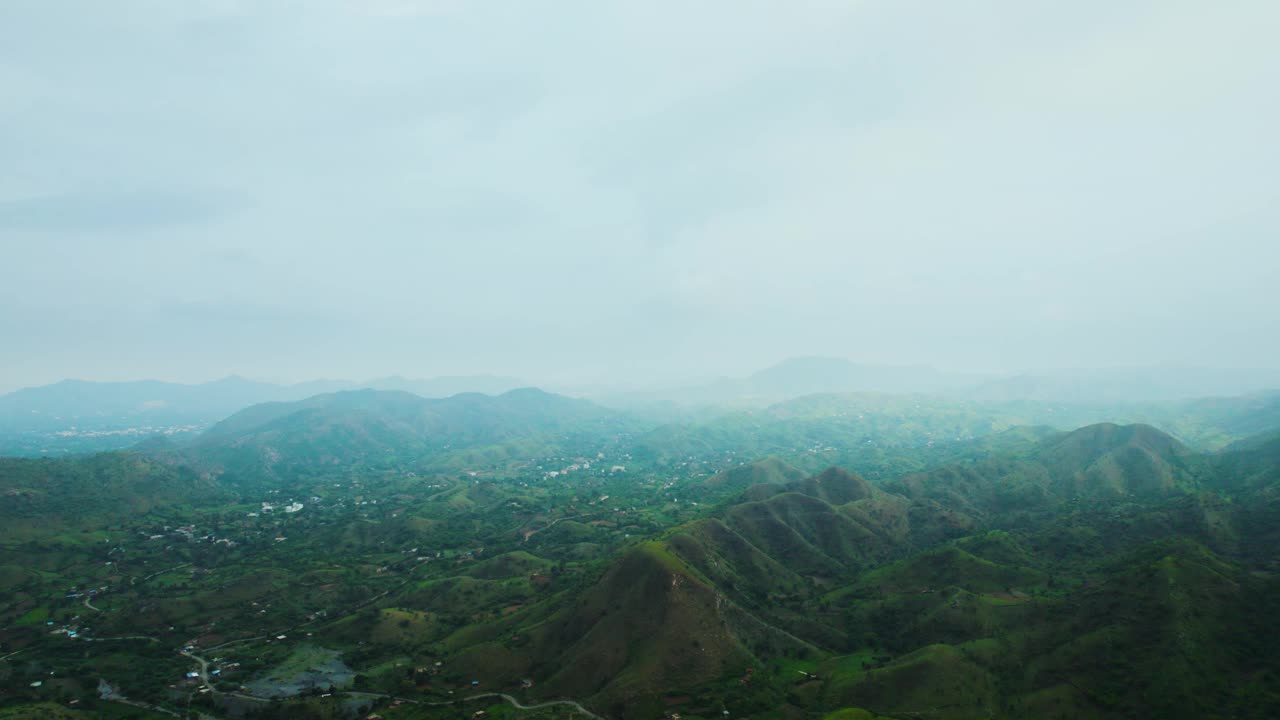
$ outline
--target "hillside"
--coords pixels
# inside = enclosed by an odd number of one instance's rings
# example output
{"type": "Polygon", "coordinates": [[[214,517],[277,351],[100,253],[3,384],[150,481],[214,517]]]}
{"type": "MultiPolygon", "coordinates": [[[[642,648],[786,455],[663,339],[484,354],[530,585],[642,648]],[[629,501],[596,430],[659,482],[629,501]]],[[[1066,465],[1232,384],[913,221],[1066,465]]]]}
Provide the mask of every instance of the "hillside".
{"type": "Polygon", "coordinates": [[[193,459],[198,466],[245,476],[260,472],[285,473],[336,466],[428,466],[451,457],[466,462],[466,452],[514,443],[523,446],[518,455],[571,447],[576,438],[591,438],[604,442],[633,427],[629,418],[587,402],[529,388],[509,391],[497,396],[467,393],[441,399],[427,399],[406,392],[362,390],[319,395],[294,403],[271,403],[250,407],[222,421],[197,438],[183,454],[193,459]]]}
{"type": "Polygon", "coordinates": [[[0,458],[0,494],[5,500],[0,506],[0,522],[5,526],[4,541],[9,544],[23,538],[56,534],[87,524],[111,522],[121,517],[140,517],[171,506],[224,501],[232,497],[231,493],[210,480],[187,471],[166,466],[138,453],[114,452],[78,458],[50,459],[0,458]]]}
{"type": "Polygon", "coordinates": [[[805,472],[776,457],[770,456],[760,460],[734,467],[714,475],[699,484],[709,492],[720,494],[724,493],[735,494],[755,485],[770,484],[784,484],[791,481],[802,479],[806,476],[805,472]]]}
{"type": "Polygon", "coordinates": [[[1063,497],[1116,497],[1150,494],[1160,495],[1193,490],[1196,485],[1191,451],[1167,434],[1147,425],[1120,426],[1112,424],[1099,424],[1077,430],[1045,441],[1034,455],[1035,460],[1045,467],[1051,479],[1052,491],[1063,497]]]}
{"type": "Polygon", "coordinates": [[[994,456],[970,463],[946,466],[925,472],[907,475],[889,483],[888,487],[909,497],[930,502],[976,517],[987,517],[994,513],[1052,511],[1079,503],[1096,504],[1137,497],[1155,498],[1196,491],[1199,486],[1200,458],[1171,437],[1149,426],[1100,424],[1044,438],[1026,452],[1011,456],[994,456]]]}
{"type": "MultiPolygon", "coordinates": [[[[1192,473],[1198,458],[1171,437],[1145,426],[1099,425],[1045,438],[1027,458],[997,458],[971,469],[973,488],[951,487],[988,519],[951,527],[952,541],[937,542],[938,513],[949,513],[931,498],[914,499],[875,488],[857,475],[834,468],[806,478],[782,481],[776,460],[738,469],[739,475],[765,478],[707,520],[683,526],[617,561],[556,628],[558,664],[574,668],[553,682],[555,691],[575,690],[626,717],[638,717],[635,707],[650,707],[655,686],[677,692],[686,684],[734,674],[742,664],[767,665],[780,653],[829,654],[868,658],[851,666],[836,660],[820,665],[813,691],[829,707],[858,706],[889,714],[909,713],[929,704],[943,717],[1056,717],[1055,710],[1105,717],[1153,702],[1142,692],[1109,695],[1126,667],[1139,667],[1144,677],[1186,677],[1160,685],[1163,711],[1230,706],[1243,700],[1222,692],[1221,668],[1239,661],[1210,658],[1233,613],[1253,614],[1244,604],[1270,581],[1254,580],[1194,537],[1213,542],[1190,524],[1149,540],[1142,534],[1112,538],[1101,564],[1086,559],[1091,551],[1046,544],[1058,532],[1102,531],[1112,516],[1048,515],[1027,534],[979,529],[1005,520],[1001,504],[983,503],[983,493],[1002,494],[1005,481],[1038,482],[1048,509],[1082,496],[1096,502],[1126,496],[1135,521],[1169,512],[1201,489],[1192,473]],[[1128,646],[1126,664],[1089,667],[1080,655],[1097,652],[1070,629],[1098,624],[1116,646],[1128,646]],[[1174,650],[1150,642],[1157,637],[1202,643],[1201,650],[1174,650]],[[1187,615],[1187,603],[1212,602],[1213,618],[1187,615]],[[792,649],[762,641],[763,637],[796,639],[803,645],[792,649]],[[705,644],[692,661],[683,638],[692,636],[705,644]],[[1157,631],[1142,624],[1163,616],[1179,619],[1157,631]],[[1020,662],[1035,671],[1014,681],[1010,672],[1020,662]],[[1082,571],[1095,579],[1082,585],[1062,577],[1078,577],[1082,571]],[[1146,577],[1153,571],[1166,578],[1154,586],[1146,577]],[[749,631],[731,617],[750,617],[749,631]],[[639,705],[613,705],[626,695],[639,705]],[[663,678],[651,687],[638,678],[663,678]],[[1130,608],[1117,617],[1116,602],[1130,608]]],[[[961,469],[950,469],[935,478],[954,478],[961,469]]]]}
{"type": "Polygon", "coordinates": [[[740,673],[751,663],[751,656],[736,631],[751,628],[749,620],[727,604],[716,589],[660,544],[647,544],[626,552],[570,610],[552,618],[534,637],[563,648],[554,654],[553,671],[547,680],[549,692],[573,696],[593,696],[613,714],[635,715],[635,703],[651,702],[661,695],[693,688],[731,673],[740,673]]]}

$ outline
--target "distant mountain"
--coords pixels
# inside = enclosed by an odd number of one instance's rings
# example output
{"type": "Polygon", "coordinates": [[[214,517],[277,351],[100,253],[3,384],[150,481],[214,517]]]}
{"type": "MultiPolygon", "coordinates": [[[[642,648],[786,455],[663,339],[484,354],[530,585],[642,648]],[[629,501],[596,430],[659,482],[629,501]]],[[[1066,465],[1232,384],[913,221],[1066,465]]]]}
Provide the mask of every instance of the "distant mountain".
{"type": "Polygon", "coordinates": [[[298,399],[342,387],[345,383],[334,381],[319,381],[287,386],[258,382],[234,376],[202,384],[184,384],[154,381],[118,382],[97,382],[66,380],[50,385],[19,390],[0,397],[0,427],[15,429],[109,426],[131,421],[196,422],[218,418],[252,404],[265,401],[298,399]]]}
{"type": "MultiPolygon", "coordinates": [[[[1273,487],[1277,489],[1269,498],[1274,501],[1280,501],[1280,431],[1271,431],[1236,442],[1221,452],[1211,456],[1210,462],[1214,470],[1213,475],[1221,488],[1233,492],[1263,487],[1273,487]]],[[[1280,522],[1275,529],[1280,534],[1280,522]]]]}
{"type": "Polygon", "coordinates": [[[759,409],[735,411],[706,422],[662,425],[636,438],[634,455],[652,463],[678,463],[689,457],[729,451],[747,460],[772,455],[809,472],[834,464],[849,465],[873,478],[903,472],[913,462],[918,469],[925,455],[936,455],[935,463],[960,446],[1019,425],[1042,422],[1031,413],[994,411],[972,403],[934,395],[896,395],[872,393],[807,395],[759,409]]]}
{"type": "Polygon", "coordinates": [[[289,402],[324,393],[364,388],[410,392],[425,397],[445,397],[467,392],[495,394],[522,387],[523,383],[515,379],[492,376],[456,376],[414,380],[400,377],[383,378],[360,383],[343,380],[320,380],[288,385],[259,382],[235,376],[196,385],[149,380],[126,382],[100,382],[66,380],[50,385],[22,389],[0,396],[0,427],[63,427],[70,423],[99,424],[139,418],[218,419],[251,405],[266,402],[289,402]]]}
{"type": "Polygon", "coordinates": [[[991,405],[1014,403],[1064,404],[1089,407],[1164,404],[1202,398],[1240,396],[1280,390],[1280,370],[1260,369],[1176,368],[1153,366],[1091,369],[1066,369],[1005,375],[947,372],[924,366],[900,366],[864,363],[831,357],[795,357],[741,378],[726,378],[706,383],[655,391],[622,393],[597,392],[590,395],[607,405],[658,410],[674,413],[677,409],[702,406],[757,407],[812,394],[878,393],[895,394],[942,394],[956,399],[991,405]]]}
{"type": "Polygon", "coordinates": [[[357,390],[320,395],[290,403],[269,403],[253,406],[220,421],[196,439],[184,453],[202,464],[243,473],[332,466],[417,464],[446,455],[508,443],[559,446],[555,443],[580,434],[605,439],[633,428],[628,417],[585,401],[525,387],[495,396],[469,392],[442,399],[429,399],[401,391],[357,390]]]}
{"type": "Polygon", "coordinates": [[[1280,458],[1280,431],[1270,430],[1234,442],[1222,450],[1223,454],[1260,452],[1280,458]]]}
{"type": "Polygon", "coordinates": [[[446,376],[423,379],[413,379],[396,376],[375,379],[359,384],[359,387],[381,390],[395,390],[409,392],[427,398],[444,398],[463,393],[479,393],[495,395],[527,386],[526,382],[515,378],[485,375],[474,376],[446,376]]]}
{"type": "Polygon", "coordinates": [[[744,378],[728,378],[705,384],[657,391],[595,395],[604,404],[632,408],[636,407],[691,406],[712,405],[746,407],[765,405],[801,396],[820,393],[932,393],[967,388],[983,380],[985,376],[946,372],[923,366],[899,366],[859,363],[842,358],[820,357],[799,357],[786,360],[744,378]]]}
{"type": "Polygon", "coordinates": [[[1240,438],[1280,429],[1280,389],[1229,397],[1207,397],[1175,404],[1164,413],[1169,416],[1168,422],[1176,431],[1183,425],[1191,425],[1209,429],[1224,439],[1240,438]]]}
{"type": "Polygon", "coordinates": [[[1268,390],[1280,389],[1280,370],[1252,369],[1134,367],[1128,368],[1067,370],[1025,374],[991,380],[977,385],[962,394],[969,399],[981,402],[996,403],[1017,401],[1062,402],[1082,405],[1164,403],[1200,398],[1243,395],[1268,390]]]}
{"type": "Polygon", "coordinates": [[[969,386],[980,380],[983,376],[945,372],[926,366],[900,366],[858,363],[842,358],[818,357],[800,357],[786,360],[751,375],[742,382],[747,394],[764,397],[783,398],[820,393],[863,392],[894,393],[929,393],[969,386]]]}
{"type": "Polygon", "coordinates": [[[50,385],[19,390],[0,397],[0,455],[35,455],[107,450],[129,447],[152,433],[184,435],[203,428],[238,411],[260,403],[297,401],[316,395],[366,387],[409,392],[428,398],[440,398],[467,392],[501,393],[522,386],[518,380],[492,376],[456,376],[416,380],[394,377],[359,383],[343,380],[320,380],[288,385],[260,382],[234,376],[197,385],[147,380],[132,382],[97,382],[66,380],[50,385]]]}

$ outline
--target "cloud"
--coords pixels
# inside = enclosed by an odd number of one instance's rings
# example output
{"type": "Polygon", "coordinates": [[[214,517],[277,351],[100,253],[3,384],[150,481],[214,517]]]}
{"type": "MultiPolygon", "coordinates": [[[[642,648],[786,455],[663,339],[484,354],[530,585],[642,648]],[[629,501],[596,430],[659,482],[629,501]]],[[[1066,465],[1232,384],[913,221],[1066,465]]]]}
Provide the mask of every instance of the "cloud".
{"type": "MultiPolygon", "coordinates": [[[[476,368],[533,378],[626,367],[628,373],[738,373],[789,355],[821,353],[975,369],[1155,362],[1265,366],[1280,354],[1280,319],[1264,298],[1277,262],[1280,96],[1270,90],[1280,65],[1269,30],[1280,14],[1274,3],[797,2],[573,2],[490,3],[328,0],[312,3],[129,0],[113,2],[6,4],[0,15],[0,285],[43,322],[42,342],[61,332],[59,364],[28,358],[21,377],[64,371],[73,362],[131,367],[104,348],[108,337],[53,320],[92,305],[106,317],[152,317],[150,308],[207,308],[164,316],[226,342],[202,344],[203,360],[227,371],[304,379],[289,349],[306,345],[315,374],[457,373],[476,368]],[[262,323],[216,308],[256,308],[262,323]]],[[[180,370],[191,362],[156,321],[129,337],[136,352],[180,370]]],[[[30,323],[14,321],[10,346],[36,332],[30,323]]]]}
{"type": "Polygon", "coordinates": [[[232,194],[213,191],[148,190],[136,191],[105,190],[72,192],[14,200],[0,201],[0,231],[68,232],[72,231],[106,233],[164,228],[192,224],[212,223],[227,217],[243,207],[245,201],[232,194]]]}

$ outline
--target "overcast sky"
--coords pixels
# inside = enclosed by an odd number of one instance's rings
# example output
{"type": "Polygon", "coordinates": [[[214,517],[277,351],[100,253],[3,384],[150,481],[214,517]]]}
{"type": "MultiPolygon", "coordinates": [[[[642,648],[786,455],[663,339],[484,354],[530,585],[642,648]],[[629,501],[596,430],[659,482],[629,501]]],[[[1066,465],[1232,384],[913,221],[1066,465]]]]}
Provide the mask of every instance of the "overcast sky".
{"type": "Polygon", "coordinates": [[[494,373],[561,381],[741,374],[788,356],[814,354],[972,370],[1149,364],[1273,367],[1280,365],[1280,3],[1260,2],[1020,2],[784,2],[269,0],[6,0],[0,4],[0,391],[64,378],[197,380],[235,373],[266,379],[494,373]]]}

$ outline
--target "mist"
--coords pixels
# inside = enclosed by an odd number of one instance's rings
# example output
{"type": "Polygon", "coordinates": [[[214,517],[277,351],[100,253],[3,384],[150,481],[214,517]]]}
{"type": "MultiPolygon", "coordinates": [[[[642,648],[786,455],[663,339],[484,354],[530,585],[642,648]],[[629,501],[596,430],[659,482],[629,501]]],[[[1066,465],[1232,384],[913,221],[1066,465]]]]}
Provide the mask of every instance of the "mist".
{"type": "Polygon", "coordinates": [[[1266,2],[925,3],[921,2],[487,3],[383,1],[273,2],[38,2],[0,5],[0,393],[61,378],[205,380],[233,373],[274,381],[493,373],[548,383],[658,383],[747,373],[785,357],[816,354],[981,374],[1064,367],[1169,366],[1280,368],[1280,320],[1273,287],[1280,264],[1280,165],[1277,31],[1280,7],[1266,2]]]}

